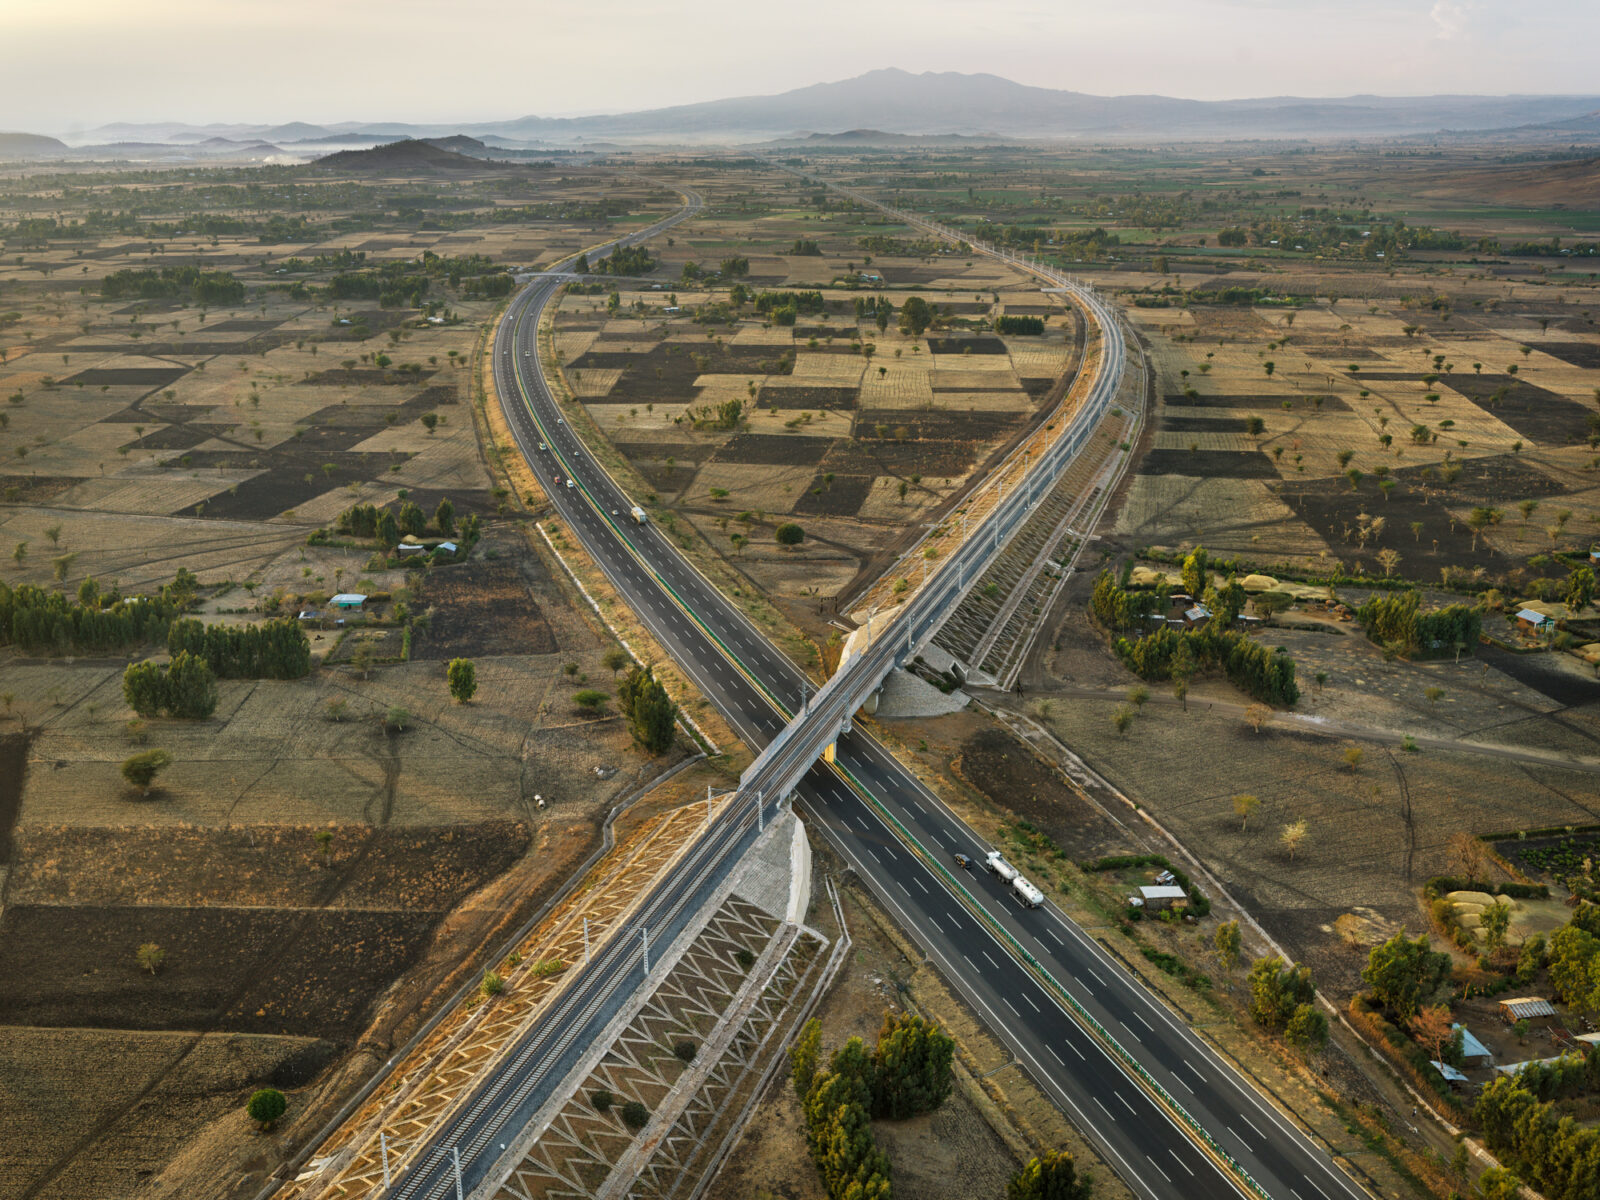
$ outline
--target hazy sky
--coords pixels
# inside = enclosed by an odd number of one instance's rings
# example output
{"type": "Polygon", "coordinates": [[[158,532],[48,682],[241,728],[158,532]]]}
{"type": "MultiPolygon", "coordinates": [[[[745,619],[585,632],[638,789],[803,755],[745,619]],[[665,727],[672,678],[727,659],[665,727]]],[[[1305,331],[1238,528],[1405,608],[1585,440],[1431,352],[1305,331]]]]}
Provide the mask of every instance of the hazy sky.
{"type": "Polygon", "coordinates": [[[0,128],[59,133],[110,121],[250,122],[367,120],[450,121],[624,110],[783,90],[883,67],[996,73],[1029,84],[1105,94],[1154,93],[1206,99],[1243,96],[1600,91],[1593,50],[1600,37],[1600,0],[818,0],[781,5],[767,0],[102,0],[0,0],[0,128]]]}

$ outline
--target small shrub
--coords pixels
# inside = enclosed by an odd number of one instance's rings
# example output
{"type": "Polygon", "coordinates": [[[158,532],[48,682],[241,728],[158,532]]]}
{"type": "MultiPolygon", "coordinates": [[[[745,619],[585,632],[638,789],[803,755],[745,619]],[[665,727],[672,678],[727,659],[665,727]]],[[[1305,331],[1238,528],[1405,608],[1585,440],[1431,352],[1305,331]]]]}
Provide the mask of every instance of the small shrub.
{"type": "Polygon", "coordinates": [[[249,1100],[246,1107],[247,1115],[264,1130],[270,1128],[284,1113],[287,1107],[286,1100],[282,1093],[274,1089],[268,1088],[256,1091],[249,1100]]]}
{"type": "Polygon", "coordinates": [[[636,1131],[641,1130],[649,1122],[650,1112],[640,1101],[629,1101],[622,1107],[621,1115],[624,1122],[630,1129],[636,1131]]]}
{"type": "Polygon", "coordinates": [[[673,1055],[685,1064],[692,1062],[697,1053],[697,1047],[693,1041],[686,1039],[680,1039],[674,1042],[673,1049],[673,1055]]]}
{"type": "Polygon", "coordinates": [[[615,1102],[615,1097],[608,1090],[598,1089],[590,1094],[590,1104],[598,1112],[602,1114],[608,1113],[615,1102]]]}

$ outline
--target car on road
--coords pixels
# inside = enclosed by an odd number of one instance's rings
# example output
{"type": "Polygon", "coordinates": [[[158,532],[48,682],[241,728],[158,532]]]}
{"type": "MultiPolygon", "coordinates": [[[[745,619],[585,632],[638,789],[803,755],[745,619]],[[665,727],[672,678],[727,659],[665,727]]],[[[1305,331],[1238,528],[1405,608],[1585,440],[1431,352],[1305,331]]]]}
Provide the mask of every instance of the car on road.
{"type": "Polygon", "coordinates": [[[545,442],[541,441],[539,445],[539,449],[543,452],[548,450],[548,446],[545,442]]]}
{"type": "Polygon", "coordinates": [[[969,856],[959,853],[954,853],[954,861],[957,866],[962,869],[970,872],[973,868],[973,864],[972,860],[969,856]]]}
{"type": "Polygon", "coordinates": [[[566,481],[566,487],[570,489],[575,487],[575,481],[569,477],[566,481]]]}

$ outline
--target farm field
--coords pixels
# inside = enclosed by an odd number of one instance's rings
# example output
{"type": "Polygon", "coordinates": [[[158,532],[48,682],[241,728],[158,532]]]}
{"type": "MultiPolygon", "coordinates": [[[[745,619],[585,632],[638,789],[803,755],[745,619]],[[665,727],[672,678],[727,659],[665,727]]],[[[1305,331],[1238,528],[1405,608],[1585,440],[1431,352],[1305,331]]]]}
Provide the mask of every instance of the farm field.
{"type": "Polygon", "coordinates": [[[973,479],[1054,407],[1081,354],[1081,320],[1071,307],[1041,293],[1017,272],[917,237],[877,215],[810,194],[785,172],[727,171],[700,188],[708,206],[702,216],[659,247],[644,274],[567,291],[552,327],[552,347],[567,387],[598,432],[624,457],[636,495],[672,520],[689,523],[724,560],[733,580],[742,577],[805,629],[825,633],[818,618],[860,593],[915,533],[947,511],[973,479]],[[989,327],[1003,314],[1042,318],[1043,333],[997,336],[989,327]],[[901,328],[906,302],[930,306],[932,326],[901,328]],[[799,524],[805,541],[785,547],[773,539],[778,525],[799,524]]]}
{"type": "Polygon", "coordinates": [[[475,429],[475,359],[507,267],[536,268],[666,208],[674,196],[577,167],[557,179],[535,169],[487,170],[466,180],[309,169],[261,172],[158,173],[137,190],[119,173],[0,178],[0,395],[0,534],[8,548],[4,585],[82,597],[151,594],[186,578],[190,617],[229,628],[302,612],[313,666],[303,678],[222,678],[209,719],[137,718],[122,693],[123,669],[133,660],[167,661],[165,642],[110,650],[8,643],[0,662],[5,708],[0,774],[0,1014],[8,1078],[30,1081],[0,1100],[8,1147],[0,1193],[56,1198],[132,1194],[172,1173],[177,1194],[229,1196],[248,1191],[473,972],[473,962],[550,895],[596,845],[605,813],[683,755],[641,756],[618,716],[581,713],[572,698],[584,687],[615,691],[603,654],[614,645],[551,560],[541,557],[475,429]],[[337,520],[355,505],[426,511],[431,543],[455,536],[466,552],[402,561],[337,520]],[[272,1138],[253,1137],[241,1103],[267,1083],[287,1091],[291,1110],[272,1138]],[[172,760],[144,796],[120,777],[122,761],[151,748],[172,760]],[[477,698],[455,704],[444,679],[451,658],[475,661],[477,698]],[[79,1087],[84,1057],[117,1063],[89,1096],[79,1087]],[[336,591],[368,596],[357,613],[324,611],[336,591]],[[140,946],[160,948],[155,969],[141,965],[140,946]]]}

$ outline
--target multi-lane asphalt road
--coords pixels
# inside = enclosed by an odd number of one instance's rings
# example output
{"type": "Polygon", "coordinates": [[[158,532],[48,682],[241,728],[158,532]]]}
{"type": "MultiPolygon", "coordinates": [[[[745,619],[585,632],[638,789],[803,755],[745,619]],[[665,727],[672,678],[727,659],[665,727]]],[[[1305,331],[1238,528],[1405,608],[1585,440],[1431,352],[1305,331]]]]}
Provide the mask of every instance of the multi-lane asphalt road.
{"type": "MultiPolygon", "coordinates": [[[[981,858],[982,843],[876,741],[857,730],[838,740],[836,767],[815,764],[796,789],[798,802],[1043,1090],[1057,1100],[1139,1195],[1151,1197],[1218,1198],[1255,1193],[1281,1200],[1358,1200],[1365,1195],[1310,1141],[1253,1091],[1143,987],[1053,906],[1022,910],[998,881],[984,874],[953,876],[944,866],[957,851],[981,858]],[[1065,990],[1142,1069],[1143,1082],[1063,1002],[1055,988],[1065,990]],[[1156,1097],[1156,1088],[1168,1094],[1210,1137],[1209,1149],[1156,1097]],[[1218,1155],[1230,1156],[1254,1186],[1223,1165],[1218,1155]],[[1038,970],[1025,966],[1014,949],[1032,958],[1038,970]]],[[[537,322],[561,281],[540,277],[514,299],[497,333],[494,352],[497,391],[519,444],[559,514],[665,649],[749,744],[761,748],[785,726],[813,685],[691,565],[655,525],[636,526],[628,514],[636,498],[625,495],[564,421],[541,376],[537,346],[537,322]]],[[[447,1147],[459,1144],[464,1161],[482,1133],[465,1127],[445,1130],[396,1194],[419,1197],[441,1194],[449,1169],[447,1147]]],[[[492,1137],[463,1169],[469,1181],[485,1174],[496,1143],[492,1137]]],[[[464,1111],[492,1111],[491,1081],[464,1111]]],[[[528,1036],[558,1036],[559,1013],[528,1036]]],[[[690,195],[677,220],[692,214],[699,200],[690,195]]],[[[508,1063],[538,1058],[519,1046],[508,1063]]],[[[611,248],[590,252],[591,263],[611,248]]],[[[654,236],[664,225],[633,236],[654,236]]]]}

